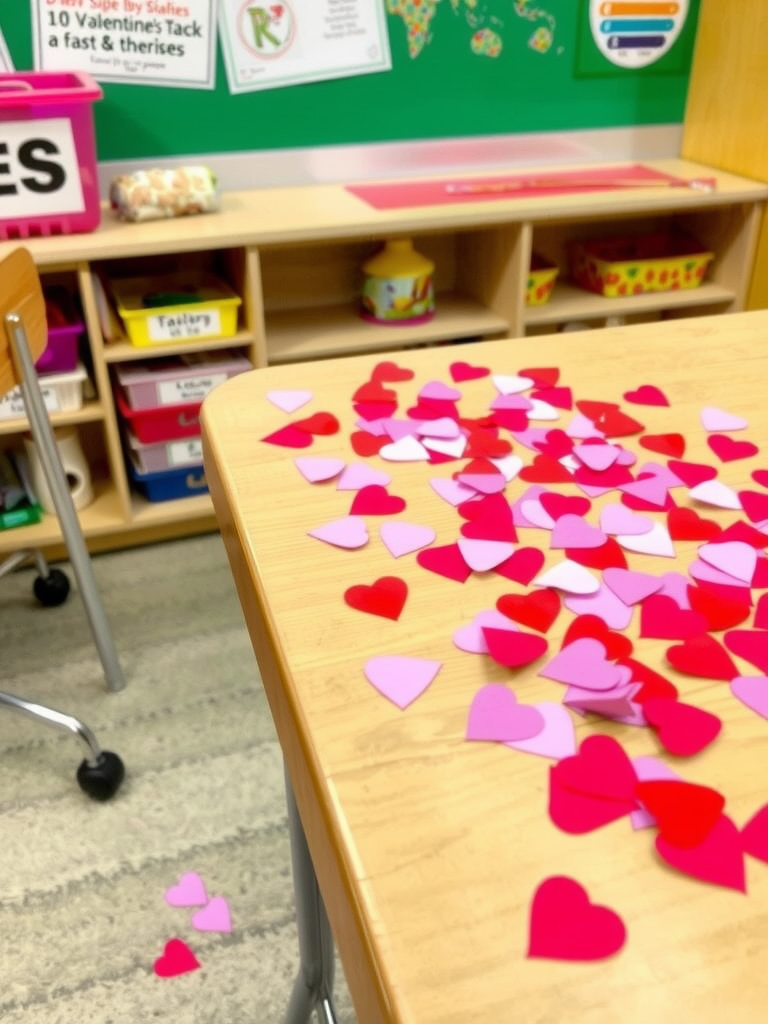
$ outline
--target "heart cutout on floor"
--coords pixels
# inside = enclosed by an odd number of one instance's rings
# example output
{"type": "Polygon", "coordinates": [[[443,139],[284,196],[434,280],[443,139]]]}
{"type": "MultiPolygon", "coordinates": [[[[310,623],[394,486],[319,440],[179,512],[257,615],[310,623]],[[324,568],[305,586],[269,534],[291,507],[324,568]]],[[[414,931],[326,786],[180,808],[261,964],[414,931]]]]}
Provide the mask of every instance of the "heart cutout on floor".
{"type": "Polygon", "coordinates": [[[399,619],[407,598],[408,588],[404,580],[396,577],[385,576],[376,580],[372,585],[358,584],[347,589],[344,594],[344,600],[353,609],[393,620],[399,619]]]}
{"type": "MultiPolygon", "coordinates": [[[[684,674],[697,676],[702,678],[729,681],[739,673],[728,654],[715,638],[706,634],[686,638],[681,645],[672,646],[666,650],[666,658],[672,666],[684,674]]],[[[727,639],[730,634],[726,633],[725,638],[727,646],[727,639]]]]}
{"type": "Polygon", "coordinates": [[[180,939],[172,938],[165,945],[163,954],[154,962],[153,969],[155,974],[159,977],[168,978],[191,972],[202,966],[188,945],[180,939]]]}
{"type": "Polygon", "coordinates": [[[350,442],[354,452],[361,457],[369,457],[377,454],[381,448],[388,443],[388,438],[386,435],[378,436],[372,434],[367,431],[354,431],[350,437],[350,442]]]}
{"type": "Polygon", "coordinates": [[[465,736],[467,740],[478,741],[505,742],[516,740],[522,740],[535,736],[544,729],[544,717],[532,706],[519,704],[513,691],[504,685],[491,683],[482,687],[475,693],[470,706],[465,736]]]}
{"type": "Polygon", "coordinates": [[[167,889],[164,895],[165,901],[171,906],[177,907],[204,906],[208,901],[208,897],[204,883],[200,875],[195,872],[187,872],[182,875],[177,884],[167,889]]]}
{"type": "Polygon", "coordinates": [[[530,664],[547,652],[548,644],[544,637],[522,631],[483,627],[483,635],[485,639],[489,654],[497,663],[509,668],[515,669],[530,664]]]}
{"type": "Polygon", "coordinates": [[[269,401],[278,408],[287,413],[291,413],[306,404],[312,399],[313,395],[311,391],[298,389],[290,390],[274,390],[267,392],[266,396],[269,401]]]}
{"type": "Polygon", "coordinates": [[[324,436],[329,436],[338,432],[340,428],[339,420],[332,413],[326,412],[317,412],[304,419],[296,421],[291,425],[296,429],[304,431],[313,435],[324,436]]]}
{"type": "Polygon", "coordinates": [[[718,536],[722,532],[722,528],[716,521],[704,519],[694,509],[684,506],[671,508],[667,513],[667,524],[670,537],[674,540],[710,541],[718,536]]]}
{"type": "Polygon", "coordinates": [[[684,639],[697,636],[707,632],[708,622],[704,615],[694,610],[682,609],[672,597],[653,593],[641,603],[640,636],[644,638],[665,639],[684,639]]]}
{"type": "Polygon", "coordinates": [[[496,567],[495,572],[513,581],[526,586],[537,576],[545,561],[545,555],[540,549],[531,547],[523,547],[517,549],[510,558],[496,567]]]}
{"type": "Polygon", "coordinates": [[[417,563],[423,568],[449,579],[463,583],[472,575],[472,569],[467,564],[462,555],[457,543],[453,544],[427,548],[419,551],[416,557],[417,563]]]}
{"type": "Polygon", "coordinates": [[[656,836],[656,848],[663,860],[679,871],[701,881],[746,892],[746,883],[744,857],[741,836],[738,829],[726,815],[721,815],[714,826],[702,842],[692,848],[685,848],[671,844],[662,835],[656,836]]]}
{"type": "Polygon", "coordinates": [[[268,435],[261,438],[263,442],[279,446],[297,449],[305,448],[311,446],[313,442],[313,438],[310,432],[299,429],[292,425],[287,425],[268,435]]]}
{"type": "Polygon", "coordinates": [[[742,417],[716,407],[706,407],[701,410],[700,417],[701,423],[705,430],[710,431],[721,431],[738,430],[746,428],[748,424],[746,419],[742,417]]]}
{"type": "Polygon", "coordinates": [[[658,779],[641,781],[636,785],[636,795],[645,808],[655,817],[661,836],[672,846],[688,849],[700,845],[715,826],[725,805],[725,799],[718,791],[709,787],[680,780],[658,779]]]}
{"type": "Polygon", "coordinates": [[[672,698],[660,696],[647,699],[643,703],[643,710],[650,725],[656,729],[659,740],[668,752],[677,756],[692,756],[700,752],[713,742],[722,729],[722,722],[718,717],[703,709],[672,698]]]}
{"type": "Polygon", "coordinates": [[[563,876],[553,876],[540,883],[532,901],[530,915],[528,957],[576,961],[592,961],[604,959],[618,952],[626,942],[626,929],[619,915],[609,908],[591,903],[586,890],[576,880],[563,876]]]}
{"type": "Polygon", "coordinates": [[[512,620],[541,632],[547,632],[559,614],[560,608],[560,598],[556,591],[549,588],[544,588],[525,594],[506,594],[498,598],[496,606],[499,611],[512,620]]]}
{"type": "Polygon", "coordinates": [[[653,406],[669,406],[669,402],[663,391],[659,388],[650,384],[644,384],[633,390],[624,393],[623,397],[626,401],[638,404],[653,406]]]}
{"type": "Polygon", "coordinates": [[[675,458],[680,459],[685,451],[686,444],[683,435],[674,432],[655,435],[645,435],[639,439],[640,446],[648,450],[675,458]]]}
{"type": "Polygon", "coordinates": [[[442,662],[409,656],[385,655],[370,658],[364,666],[364,674],[371,685],[398,707],[403,710],[416,700],[430,685],[442,667],[442,662]]]}
{"type": "Polygon", "coordinates": [[[737,440],[723,434],[711,434],[706,438],[709,446],[722,462],[729,462],[751,457],[758,454],[759,448],[751,442],[744,440],[737,440]]]}
{"type": "Polygon", "coordinates": [[[602,618],[588,613],[578,615],[572,620],[567,629],[561,645],[561,650],[579,638],[588,637],[598,641],[602,646],[605,652],[605,657],[612,660],[629,657],[634,649],[631,639],[625,633],[612,632],[602,618]]]}
{"type": "Polygon", "coordinates": [[[412,380],[415,375],[414,371],[400,366],[392,361],[382,361],[375,366],[371,374],[371,379],[375,381],[394,383],[412,380]]]}
{"type": "Polygon", "coordinates": [[[382,541],[389,552],[393,557],[398,558],[432,544],[437,536],[433,527],[403,522],[398,520],[391,520],[380,524],[379,533],[382,541]]]}
{"type": "Polygon", "coordinates": [[[635,788],[637,784],[637,776],[631,761],[619,742],[612,737],[600,734],[588,736],[582,741],[576,754],[559,762],[553,770],[560,785],[565,788],[596,799],[617,801],[636,806],[635,788]]]}
{"type": "Polygon", "coordinates": [[[368,543],[369,535],[367,527],[364,520],[358,516],[347,516],[321,525],[308,531],[308,535],[340,548],[353,550],[361,547],[368,543]]]}
{"type": "Polygon", "coordinates": [[[231,917],[229,905],[226,899],[222,897],[213,897],[208,904],[193,915],[191,921],[193,927],[201,931],[209,931],[223,933],[228,933],[232,931],[231,917]]]}
{"type": "Polygon", "coordinates": [[[396,514],[404,510],[406,506],[405,500],[398,496],[390,494],[385,487],[375,484],[371,484],[363,487],[356,493],[351,505],[349,514],[353,516],[360,515],[391,515],[396,514]]]}
{"type": "Polygon", "coordinates": [[[576,750],[575,732],[572,717],[563,705],[552,702],[539,702],[534,706],[544,720],[544,728],[537,734],[527,739],[513,741],[506,744],[513,749],[557,760],[574,754],[576,750]]]}
{"type": "Polygon", "coordinates": [[[479,366],[474,366],[465,362],[459,361],[450,364],[449,370],[452,380],[456,383],[482,378],[490,375],[490,368],[479,366]]]}

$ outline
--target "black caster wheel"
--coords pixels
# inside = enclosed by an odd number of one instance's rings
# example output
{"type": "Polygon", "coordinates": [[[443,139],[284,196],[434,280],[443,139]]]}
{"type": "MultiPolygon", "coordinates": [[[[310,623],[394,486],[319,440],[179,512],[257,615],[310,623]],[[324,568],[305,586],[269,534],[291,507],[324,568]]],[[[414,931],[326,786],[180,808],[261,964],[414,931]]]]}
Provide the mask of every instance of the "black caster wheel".
{"type": "Polygon", "coordinates": [[[53,568],[47,577],[37,576],[33,585],[34,594],[39,603],[46,607],[55,607],[60,605],[67,599],[70,589],[70,581],[63,571],[53,568]]]}
{"type": "Polygon", "coordinates": [[[124,766],[119,756],[109,751],[102,751],[95,765],[84,760],[80,765],[77,771],[77,780],[80,787],[88,796],[96,800],[103,801],[109,800],[118,790],[123,780],[125,772],[124,766]]]}

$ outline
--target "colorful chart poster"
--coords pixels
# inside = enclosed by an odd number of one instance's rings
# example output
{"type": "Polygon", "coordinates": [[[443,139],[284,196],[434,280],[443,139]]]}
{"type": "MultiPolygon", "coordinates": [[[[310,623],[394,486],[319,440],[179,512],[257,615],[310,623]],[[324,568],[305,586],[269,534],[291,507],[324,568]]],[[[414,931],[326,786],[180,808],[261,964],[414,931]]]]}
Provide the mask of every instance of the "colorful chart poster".
{"type": "Polygon", "coordinates": [[[32,0],[34,65],[40,70],[85,71],[98,81],[186,88],[213,89],[215,85],[216,0],[58,0],[32,0]]]}
{"type": "Polygon", "coordinates": [[[0,72],[11,72],[15,70],[2,31],[0,31],[0,72]]]}
{"type": "Polygon", "coordinates": [[[697,0],[582,0],[582,23],[577,73],[588,74],[642,70],[648,68],[661,72],[679,70],[689,55],[695,30],[697,0]]]}
{"type": "Polygon", "coordinates": [[[230,91],[236,93],[281,87],[307,82],[366,74],[391,69],[391,60],[384,7],[380,0],[282,0],[276,3],[261,3],[257,0],[220,0],[219,9],[220,36],[230,91]]]}

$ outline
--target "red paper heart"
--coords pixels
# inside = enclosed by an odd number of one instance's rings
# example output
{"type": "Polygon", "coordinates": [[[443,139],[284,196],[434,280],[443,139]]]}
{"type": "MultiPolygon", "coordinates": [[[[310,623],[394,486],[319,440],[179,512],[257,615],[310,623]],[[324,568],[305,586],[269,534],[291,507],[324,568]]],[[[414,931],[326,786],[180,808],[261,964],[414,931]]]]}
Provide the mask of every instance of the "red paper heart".
{"type": "Polygon", "coordinates": [[[758,469],[751,472],[751,476],[760,486],[768,487],[768,469],[758,469]]]}
{"type": "Polygon", "coordinates": [[[344,600],[353,609],[393,620],[397,620],[402,612],[408,593],[407,583],[398,577],[383,576],[370,585],[360,584],[354,585],[346,590],[344,594],[344,600]]]}
{"type": "Polygon", "coordinates": [[[548,810],[550,818],[557,827],[568,834],[581,835],[602,827],[627,815],[638,807],[636,800],[597,798],[571,789],[564,785],[557,773],[555,764],[550,770],[548,810]]]}
{"type": "Polygon", "coordinates": [[[719,542],[738,540],[750,544],[757,549],[768,546],[768,536],[742,520],[737,520],[726,527],[721,533],[718,538],[719,542]]]}
{"type": "Polygon", "coordinates": [[[597,799],[617,801],[628,804],[631,808],[637,806],[635,795],[637,776],[631,761],[619,742],[610,735],[595,734],[587,737],[582,741],[576,754],[562,759],[551,770],[557,777],[557,781],[565,788],[597,799]]]}
{"type": "Polygon", "coordinates": [[[472,573],[471,567],[467,565],[457,544],[453,543],[449,545],[426,548],[418,552],[416,558],[418,564],[422,567],[442,576],[462,583],[466,581],[472,573]]]}
{"type": "Polygon", "coordinates": [[[541,400],[556,408],[567,410],[571,410],[573,406],[573,398],[571,388],[563,386],[558,387],[553,386],[539,388],[531,393],[531,398],[541,400]]]}
{"type": "Polygon", "coordinates": [[[619,951],[626,941],[626,929],[620,917],[610,908],[592,904],[584,888],[576,881],[564,876],[553,876],[544,880],[538,887],[531,904],[528,957],[576,961],[593,961],[603,959],[619,951]]]}
{"type": "Polygon", "coordinates": [[[594,425],[601,431],[606,438],[612,438],[632,435],[645,430],[644,425],[619,409],[612,409],[603,413],[594,421],[594,425]]]}
{"type": "Polygon", "coordinates": [[[723,596],[711,590],[705,588],[689,585],[687,589],[688,597],[692,609],[702,614],[706,618],[708,631],[718,631],[733,628],[747,619],[750,614],[750,606],[741,601],[723,596]]]}
{"type": "Polygon", "coordinates": [[[717,476],[717,469],[707,464],[685,462],[674,459],[670,459],[667,463],[668,468],[681,480],[690,488],[708,480],[713,479],[717,476]]]}
{"type": "Polygon", "coordinates": [[[494,412],[494,424],[512,432],[525,431],[529,425],[527,411],[519,409],[499,409],[494,412]]]}
{"type": "Polygon", "coordinates": [[[609,412],[618,410],[620,406],[616,403],[607,402],[596,400],[579,400],[575,403],[577,409],[588,419],[594,422],[602,416],[609,412]]]}
{"type": "Polygon", "coordinates": [[[491,372],[489,368],[478,366],[474,366],[468,363],[459,361],[450,364],[449,371],[454,382],[462,382],[482,378],[488,376],[491,372]]]}
{"type": "Polygon", "coordinates": [[[634,511],[669,511],[676,507],[673,499],[670,493],[665,494],[663,505],[659,505],[652,501],[647,500],[639,496],[626,493],[622,493],[620,500],[622,504],[634,511]]]}
{"type": "Polygon", "coordinates": [[[645,435],[639,439],[640,446],[648,450],[675,458],[679,458],[684,454],[685,448],[685,440],[682,434],[676,433],[666,433],[655,435],[645,435]]]}
{"type": "Polygon", "coordinates": [[[725,799],[718,791],[709,787],[673,779],[639,781],[635,790],[638,799],[653,816],[664,840],[672,846],[688,849],[700,845],[717,823],[725,804],[725,799]]]}
{"type": "Polygon", "coordinates": [[[551,588],[542,588],[526,594],[510,594],[502,595],[496,602],[497,609],[503,614],[514,621],[542,632],[547,632],[557,617],[560,611],[560,598],[557,592],[551,588]]]}
{"type": "Polygon", "coordinates": [[[297,449],[309,447],[314,441],[311,434],[292,425],[286,425],[274,432],[262,438],[262,441],[275,445],[297,449]]]}
{"type": "Polygon", "coordinates": [[[155,974],[160,977],[173,977],[199,969],[201,965],[190,948],[180,939],[174,938],[165,943],[163,955],[154,961],[153,969],[155,974]]]}
{"type": "Polygon", "coordinates": [[[750,457],[758,453],[758,447],[751,442],[744,440],[738,440],[723,434],[708,434],[707,443],[714,453],[724,462],[729,462],[750,457]]]}
{"type": "Polygon", "coordinates": [[[716,824],[705,839],[697,846],[687,849],[672,845],[660,835],[656,839],[656,848],[661,857],[674,868],[699,880],[745,892],[746,888],[744,857],[741,837],[737,828],[727,816],[721,815],[716,824]]]}
{"type": "Polygon", "coordinates": [[[759,522],[768,519],[768,495],[750,490],[741,490],[737,492],[743,510],[751,522],[759,522]]]}
{"type": "Polygon", "coordinates": [[[580,465],[574,470],[573,480],[581,485],[589,487],[614,488],[633,481],[633,477],[628,467],[615,462],[604,470],[596,470],[584,465],[580,465]]]}
{"type": "Polygon", "coordinates": [[[557,428],[547,431],[543,440],[534,440],[533,444],[536,449],[543,454],[547,454],[555,459],[559,459],[571,453],[574,447],[574,441],[562,430],[557,428]]]}
{"type": "MultiPolygon", "coordinates": [[[[758,630],[733,630],[725,633],[724,638],[725,646],[734,654],[744,659],[756,667],[764,674],[768,674],[768,633],[758,630]]],[[[740,674],[735,669],[731,678],[740,674]]]]}
{"type": "Polygon", "coordinates": [[[667,514],[667,523],[670,536],[673,540],[685,540],[706,541],[711,540],[719,535],[722,529],[720,525],[713,520],[704,519],[693,509],[681,506],[671,508],[667,514]]]}
{"type": "Polygon", "coordinates": [[[383,361],[375,366],[370,377],[373,381],[386,382],[392,383],[411,380],[414,376],[414,371],[400,366],[391,361],[383,361]]]}
{"type": "Polygon", "coordinates": [[[479,539],[515,542],[517,538],[511,507],[502,494],[491,494],[479,499],[473,499],[458,506],[459,513],[469,521],[460,526],[461,535],[469,539],[479,539]]]}
{"type": "Polygon", "coordinates": [[[628,391],[624,393],[623,397],[626,401],[638,404],[653,406],[669,406],[670,403],[661,389],[653,385],[645,384],[632,391],[628,391]]]}
{"type": "Polygon", "coordinates": [[[768,863],[768,803],[759,810],[752,817],[743,827],[741,833],[744,852],[755,858],[768,863]]]}
{"type": "Polygon", "coordinates": [[[556,492],[544,491],[538,497],[539,502],[550,517],[555,520],[566,514],[574,514],[580,516],[585,516],[591,508],[591,502],[588,498],[580,496],[567,496],[556,492]]]}
{"type": "Polygon", "coordinates": [[[353,404],[353,410],[358,418],[368,422],[374,421],[387,418],[394,416],[397,410],[397,402],[392,402],[388,403],[384,402],[357,402],[353,404]]]}
{"type": "Polygon", "coordinates": [[[397,401],[397,396],[395,391],[386,388],[378,381],[372,380],[363,384],[353,393],[353,402],[372,403],[380,402],[389,404],[397,401]]]}
{"type": "Polygon", "coordinates": [[[768,594],[763,594],[759,599],[756,607],[753,622],[753,627],[768,630],[768,594]]]}
{"type": "Polygon", "coordinates": [[[672,597],[660,594],[652,594],[641,602],[640,636],[644,638],[665,639],[684,639],[696,636],[707,632],[708,622],[704,615],[694,610],[682,609],[672,597]]]}
{"type": "Polygon", "coordinates": [[[467,444],[464,455],[468,458],[480,457],[485,458],[500,458],[512,451],[512,445],[508,440],[495,436],[495,430],[479,429],[470,432],[467,439],[467,444]]]}
{"type": "Polygon", "coordinates": [[[350,508],[350,515],[386,515],[397,514],[405,509],[406,503],[404,499],[395,495],[390,495],[385,487],[375,484],[371,484],[363,487],[356,493],[350,508]]]}
{"type": "MultiPolygon", "coordinates": [[[[685,639],[682,644],[667,649],[666,656],[670,664],[680,672],[702,678],[729,681],[739,674],[737,668],[721,645],[712,637],[706,634],[685,639]]],[[[725,634],[726,645],[729,634],[725,634]]]]}
{"type": "Polygon", "coordinates": [[[563,466],[554,458],[547,454],[538,454],[534,458],[532,463],[523,467],[518,475],[520,480],[531,483],[541,483],[572,482],[571,472],[563,466]]]}
{"type": "Polygon", "coordinates": [[[350,439],[351,446],[356,454],[362,457],[369,457],[378,453],[381,448],[386,444],[390,443],[389,437],[385,435],[381,436],[376,436],[365,431],[356,431],[351,434],[350,439]]]}
{"type": "Polygon", "coordinates": [[[544,637],[515,630],[488,628],[482,629],[490,657],[498,663],[509,668],[519,668],[531,663],[547,652],[548,644],[544,637]]]}
{"type": "Polygon", "coordinates": [[[474,457],[459,470],[452,475],[454,479],[458,479],[462,475],[472,476],[473,475],[504,476],[497,466],[487,458],[478,457],[474,457]]]}
{"type": "Polygon", "coordinates": [[[598,640],[605,647],[606,657],[610,660],[629,657],[633,650],[633,645],[631,640],[627,635],[610,630],[603,619],[593,614],[582,614],[574,618],[569,625],[563,638],[561,649],[577,639],[588,637],[598,640]]]}
{"type": "Polygon", "coordinates": [[[527,586],[539,572],[545,561],[545,555],[540,549],[531,547],[523,547],[517,549],[509,558],[495,568],[495,572],[509,579],[527,586]]]}
{"type": "Polygon", "coordinates": [[[559,369],[555,367],[538,367],[522,369],[518,371],[519,376],[532,380],[537,387],[551,387],[555,386],[559,378],[559,369]]]}
{"type": "Polygon", "coordinates": [[[677,756],[691,756],[698,753],[711,743],[721,731],[722,723],[718,717],[700,708],[666,697],[652,697],[643,702],[643,710],[648,721],[657,731],[659,740],[668,752],[677,756]]]}
{"type": "Polygon", "coordinates": [[[618,543],[613,537],[609,537],[605,543],[595,548],[565,548],[565,557],[587,568],[604,569],[612,567],[627,568],[626,556],[618,543]]]}
{"type": "Polygon", "coordinates": [[[673,699],[678,697],[678,689],[662,675],[640,662],[630,657],[624,657],[616,663],[632,669],[632,681],[641,683],[641,687],[632,698],[634,702],[642,704],[654,697],[667,697],[673,699]]]}
{"type": "Polygon", "coordinates": [[[291,425],[297,429],[303,430],[313,435],[328,436],[332,435],[338,432],[340,428],[339,420],[332,414],[327,412],[318,412],[304,419],[296,421],[291,425]]]}

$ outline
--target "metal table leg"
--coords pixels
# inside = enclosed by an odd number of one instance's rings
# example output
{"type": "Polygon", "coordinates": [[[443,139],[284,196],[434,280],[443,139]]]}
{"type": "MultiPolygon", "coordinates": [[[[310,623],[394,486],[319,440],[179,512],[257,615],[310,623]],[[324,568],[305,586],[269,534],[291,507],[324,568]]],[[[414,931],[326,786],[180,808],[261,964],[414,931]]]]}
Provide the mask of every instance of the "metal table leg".
{"type": "Polygon", "coordinates": [[[286,771],[285,782],[298,932],[300,964],[284,1019],[283,1024],[309,1024],[313,1010],[317,1010],[321,1024],[337,1024],[333,1002],[334,960],[334,943],[325,907],[322,900],[290,780],[286,771]]]}

